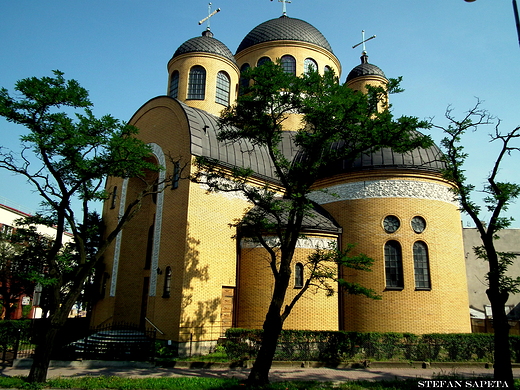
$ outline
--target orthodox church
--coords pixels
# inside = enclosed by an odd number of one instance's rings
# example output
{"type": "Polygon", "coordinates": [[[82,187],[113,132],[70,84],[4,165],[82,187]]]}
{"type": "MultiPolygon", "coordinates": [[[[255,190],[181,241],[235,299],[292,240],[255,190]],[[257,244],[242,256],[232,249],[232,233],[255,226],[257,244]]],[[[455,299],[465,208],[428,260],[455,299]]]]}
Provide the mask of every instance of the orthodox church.
{"type": "MultiPolygon", "coordinates": [[[[340,274],[346,279],[373,289],[383,297],[380,301],[347,294],[337,288],[333,297],[320,290],[309,290],[297,303],[284,325],[285,329],[338,330],[367,332],[458,333],[470,332],[467,285],[460,214],[451,190],[452,184],[441,177],[438,147],[433,146],[403,154],[387,149],[365,154],[353,162],[340,161],[318,180],[310,197],[316,207],[306,219],[293,263],[293,282],[286,299],[291,299],[303,285],[306,257],[318,246],[356,244],[356,250],[376,260],[370,272],[339,269],[340,274]]],[[[141,210],[119,236],[105,257],[101,296],[92,313],[92,326],[123,321],[156,328],[158,337],[178,346],[180,353],[187,348],[203,348],[218,339],[229,327],[261,328],[272,292],[273,280],[264,249],[240,234],[231,224],[241,219],[251,206],[242,196],[228,193],[209,193],[203,184],[177,179],[172,186],[145,200],[141,210]]],[[[207,29],[200,36],[189,39],[179,46],[168,63],[167,95],[153,98],[136,111],[129,123],[140,129],[138,137],[151,146],[155,163],[167,169],[148,176],[161,184],[167,172],[190,174],[195,168],[192,161],[199,155],[219,160],[223,167],[247,167],[255,171],[254,181],[276,185],[278,181],[266,152],[237,144],[225,144],[217,141],[218,117],[221,110],[234,102],[244,81],[240,76],[244,69],[279,59],[285,71],[300,75],[311,67],[322,73],[332,69],[340,76],[342,68],[327,39],[313,25],[285,14],[253,28],[243,39],[234,54],[207,29]]],[[[126,203],[134,199],[144,185],[138,178],[120,179],[108,178],[107,189],[112,195],[104,206],[103,215],[109,228],[115,224],[126,203]]],[[[368,57],[363,55],[360,64],[351,69],[344,81],[354,90],[365,91],[367,84],[383,85],[388,81],[380,68],[368,62],[368,57]]],[[[289,118],[285,123],[286,136],[281,149],[291,159],[298,152],[291,142],[291,131],[296,129],[298,118],[289,118]]]]}

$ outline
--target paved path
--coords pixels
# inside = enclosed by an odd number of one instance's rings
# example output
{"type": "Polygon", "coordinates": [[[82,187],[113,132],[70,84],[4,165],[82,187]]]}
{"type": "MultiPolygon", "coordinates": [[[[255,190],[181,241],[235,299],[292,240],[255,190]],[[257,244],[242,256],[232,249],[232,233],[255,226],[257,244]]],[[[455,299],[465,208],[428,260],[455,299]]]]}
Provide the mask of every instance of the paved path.
{"type": "MultiPolygon", "coordinates": [[[[310,380],[340,382],[351,380],[380,380],[401,378],[402,379],[430,379],[439,375],[448,375],[455,374],[474,379],[491,376],[494,370],[481,367],[431,368],[369,368],[351,369],[313,368],[288,368],[274,367],[270,373],[270,381],[299,380],[310,380]]],[[[210,369],[202,368],[169,368],[153,367],[143,368],[121,367],[67,367],[50,367],[47,378],[60,377],[95,376],[103,375],[108,376],[141,377],[207,377],[226,378],[231,377],[242,379],[247,377],[250,369],[240,368],[231,369],[227,368],[214,368],[210,369]]],[[[8,367],[0,370],[0,375],[7,376],[26,376],[30,368],[22,367],[18,368],[8,367]]],[[[520,368],[514,368],[514,377],[520,379],[520,368]]]]}

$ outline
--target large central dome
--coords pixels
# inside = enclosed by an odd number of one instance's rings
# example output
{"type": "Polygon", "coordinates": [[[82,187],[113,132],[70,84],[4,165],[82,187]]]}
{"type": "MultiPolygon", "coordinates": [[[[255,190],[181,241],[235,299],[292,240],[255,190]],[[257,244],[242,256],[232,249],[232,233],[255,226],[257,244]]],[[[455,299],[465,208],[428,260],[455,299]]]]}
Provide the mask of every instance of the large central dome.
{"type": "Polygon", "coordinates": [[[310,24],[300,19],[290,18],[286,16],[264,22],[250,31],[242,41],[237,50],[237,54],[246,49],[257,44],[270,41],[289,40],[307,42],[321,47],[333,53],[332,49],[329,43],[319,30],[310,24]]]}

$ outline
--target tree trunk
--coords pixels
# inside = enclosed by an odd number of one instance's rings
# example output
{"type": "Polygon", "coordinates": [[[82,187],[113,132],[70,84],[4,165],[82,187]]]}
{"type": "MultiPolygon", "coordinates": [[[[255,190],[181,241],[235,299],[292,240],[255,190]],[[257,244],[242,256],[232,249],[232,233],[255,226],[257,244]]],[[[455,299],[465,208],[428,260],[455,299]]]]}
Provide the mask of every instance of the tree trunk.
{"type": "Polygon", "coordinates": [[[263,325],[263,333],[261,346],[250,373],[248,377],[248,383],[256,385],[264,385],[269,383],[269,373],[277,346],[278,339],[283,327],[283,321],[281,313],[281,309],[283,305],[291,274],[290,266],[290,262],[285,259],[280,267],[280,273],[275,279],[275,284],[270,306],[263,325]]]}
{"type": "Polygon", "coordinates": [[[505,307],[508,297],[508,293],[496,291],[496,289],[489,288],[486,292],[491,304],[493,317],[494,339],[495,348],[494,351],[494,379],[507,382],[510,388],[514,388],[512,367],[511,360],[509,340],[509,336],[510,326],[505,311],[505,307]]]}
{"type": "Polygon", "coordinates": [[[273,312],[270,310],[267,315],[263,327],[263,333],[261,346],[248,378],[248,383],[262,386],[269,383],[269,373],[273,360],[279,336],[282,330],[282,324],[280,312],[273,312]]]}
{"type": "Polygon", "coordinates": [[[33,363],[27,380],[31,383],[41,383],[46,382],[48,370],[52,354],[52,351],[56,337],[60,328],[62,328],[55,325],[49,320],[44,329],[44,334],[37,342],[33,359],[33,363]]]}

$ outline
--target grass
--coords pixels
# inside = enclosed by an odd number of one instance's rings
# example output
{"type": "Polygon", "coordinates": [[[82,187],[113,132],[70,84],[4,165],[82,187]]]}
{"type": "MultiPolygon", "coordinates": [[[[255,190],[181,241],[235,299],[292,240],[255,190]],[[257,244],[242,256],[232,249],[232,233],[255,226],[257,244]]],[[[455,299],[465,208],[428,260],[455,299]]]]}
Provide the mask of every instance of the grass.
{"type": "MultiPolygon", "coordinates": [[[[135,390],[247,390],[325,390],[330,389],[353,390],[406,390],[417,389],[419,379],[409,380],[373,381],[352,381],[340,383],[309,381],[292,381],[276,382],[264,387],[247,386],[237,379],[227,378],[198,378],[190,377],[168,378],[129,378],[110,376],[86,376],[78,378],[62,378],[50,379],[44,384],[33,384],[27,383],[24,377],[0,377],[0,388],[37,390],[48,388],[97,390],[102,389],[135,390]]],[[[516,380],[515,385],[516,390],[520,388],[520,381],[516,380]]],[[[453,376],[449,379],[458,379],[453,376]]]]}

